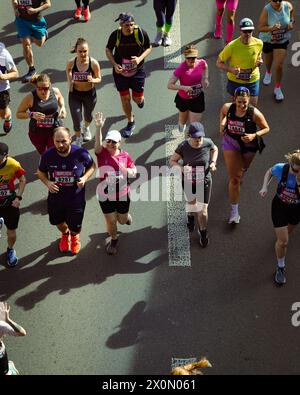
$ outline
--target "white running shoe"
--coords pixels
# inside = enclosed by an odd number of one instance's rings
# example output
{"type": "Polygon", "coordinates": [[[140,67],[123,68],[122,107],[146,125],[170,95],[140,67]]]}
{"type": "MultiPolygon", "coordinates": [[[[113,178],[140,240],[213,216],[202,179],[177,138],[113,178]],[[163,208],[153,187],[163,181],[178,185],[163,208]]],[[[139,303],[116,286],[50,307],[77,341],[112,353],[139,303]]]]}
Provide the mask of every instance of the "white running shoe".
{"type": "Polygon", "coordinates": [[[178,123],[178,129],[180,133],[184,133],[186,129],[186,124],[182,125],[183,124],[178,123]]]}
{"type": "Polygon", "coordinates": [[[164,40],[163,38],[164,42],[164,46],[167,47],[165,46],[170,46],[172,45],[172,41],[170,35],[167,33],[164,34],[164,40]]]}
{"type": "Polygon", "coordinates": [[[91,140],[92,138],[92,137],[89,126],[87,128],[84,124],[82,127],[82,129],[83,141],[86,142],[91,140]]]}
{"type": "Polygon", "coordinates": [[[263,80],[263,84],[267,86],[268,85],[270,85],[272,80],[272,73],[270,73],[266,72],[263,80]]]}
{"type": "Polygon", "coordinates": [[[157,32],[157,34],[154,40],[154,44],[158,46],[162,45],[163,39],[163,31],[159,31],[161,32],[157,32]]]}
{"type": "Polygon", "coordinates": [[[232,223],[239,224],[240,220],[240,216],[238,212],[234,212],[232,211],[230,215],[230,217],[228,223],[229,224],[234,224],[232,223]]]}
{"type": "Polygon", "coordinates": [[[76,137],[75,141],[74,142],[75,145],[81,147],[83,143],[83,138],[81,135],[80,137],[76,137]]]}
{"type": "Polygon", "coordinates": [[[274,96],[275,100],[279,102],[284,100],[284,96],[281,90],[281,88],[275,88],[274,91],[274,96]]]}

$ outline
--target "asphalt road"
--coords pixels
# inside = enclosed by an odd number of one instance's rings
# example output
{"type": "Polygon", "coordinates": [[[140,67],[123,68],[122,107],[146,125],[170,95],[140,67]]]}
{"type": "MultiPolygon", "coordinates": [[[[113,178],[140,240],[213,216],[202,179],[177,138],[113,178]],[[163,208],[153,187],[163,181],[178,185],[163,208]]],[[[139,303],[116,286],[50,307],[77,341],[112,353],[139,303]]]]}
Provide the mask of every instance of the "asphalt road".
{"type": "MultiPolygon", "coordinates": [[[[12,317],[27,329],[27,338],[6,338],[9,354],[22,374],[168,374],[173,358],[186,359],[207,355],[213,366],[206,374],[299,374],[300,328],[292,326],[292,304],[300,301],[299,228],[292,236],[287,258],[287,284],[280,289],[272,282],[275,266],[274,237],[270,215],[270,207],[275,185],[264,200],[258,194],[266,168],[284,160],[284,154],[299,147],[299,94],[300,72],[291,64],[292,52],[290,48],[285,66],[283,86],[286,99],[282,104],[276,104],[272,97],[272,87],[262,87],[259,105],[271,126],[271,133],[265,138],[267,147],[262,156],[257,156],[243,183],[241,198],[241,223],[233,229],[226,224],[228,214],[227,179],[222,154],[214,180],[213,195],[209,211],[210,246],[206,250],[200,249],[195,233],[191,243],[191,267],[170,267],[168,257],[167,202],[137,202],[132,204],[133,226],[121,228],[120,248],[117,257],[107,257],[104,248],[106,235],[104,223],[95,195],[97,180],[90,181],[87,188],[87,205],[82,236],[82,250],[77,257],[60,256],[57,247],[59,232],[48,224],[46,212],[46,190],[34,174],[39,159],[27,136],[27,121],[14,120],[14,131],[0,139],[10,146],[10,152],[27,170],[28,183],[22,203],[22,211],[16,247],[21,262],[14,270],[5,267],[4,253],[0,258],[0,297],[12,304],[12,317]]],[[[113,20],[124,10],[133,12],[137,21],[153,38],[155,34],[155,20],[151,0],[114,1],[94,0],[91,5],[93,19],[86,24],[72,20],[74,5],[72,0],[55,1],[46,14],[49,30],[49,39],[43,48],[34,47],[37,70],[49,73],[55,86],[59,87],[67,101],[67,85],[65,79],[65,64],[71,56],[69,51],[79,36],[85,37],[90,44],[91,55],[100,60],[103,80],[98,89],[97,109],[103,111],[107,118],[106,128],[121,128],[126,124],[112,79],[111,68],[104,55],[104,50],[109,34],[118,26],[113,20]]],[[[165,144],[165,125],[177,123],[173,92],[167,90],[166,85],[172,71],[164,69],[164,52],[162,47],[154,49],[147,61],[146,105],[143,110],[135,109],[137,125],[134,135],[124,147],[139,165],[162,165],[166,163],[165,144]]],[[[211,85],[206,94],[207,108],[203,120],[208,135],[220,146],[218,131],[219,109],[227,97],[224,87],[224,77],[214,65],[223,43],[212,38],[214,5],[212,0],[180,0],[180,30],[182,46],[194,42],[209,64],[211,85]]],[[[0,9],[0,41],[4,41],[16,62],[21,75],[27,70],[15,31],[11,7],[8,0],[0,9]]],[[[247,16],[256,21],[266,1],[241,0],[236,19],[247,16]]],[[[19,81],[12,83],[12,106],[13,112],[29,88],[19,81]]],[[[294,1],[300,21],[300,1],[294,1]]],[[[2,251],[6,250],[4,233],[1,242],[2,251]]],[[[299,40],[299,32],[295,32],[293,41],[299,40]]],[[[70,115],[65,123],[71,128],[70,115]]],[[[92,151],[93,142],[85,145],[92,151]]]]}

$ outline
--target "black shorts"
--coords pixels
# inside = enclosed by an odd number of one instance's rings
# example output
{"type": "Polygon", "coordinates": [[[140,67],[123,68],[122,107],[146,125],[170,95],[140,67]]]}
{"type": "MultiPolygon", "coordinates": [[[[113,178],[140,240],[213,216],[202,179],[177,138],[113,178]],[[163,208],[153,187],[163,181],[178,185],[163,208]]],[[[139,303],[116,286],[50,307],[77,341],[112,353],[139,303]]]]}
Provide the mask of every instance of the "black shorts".
{"type": "Polygon", "coordinates": [[[196,113],[201,113],[205,111],[205,103],[204,94],[202,91],[198,98],[192,99],[184,99],[179,96],[179,94],[176,95],[174,102],[176,103],[176,107],[180,112],[184,112],[189,111],[196,113]]]}
{"type": "Polygon", "coordinates": [[[10,102],[10,92],[11,91],[8,90],[0,92],[0,110],[5,110],[8,106],[10,102]]]}
{"type": "Polygon", "coordinates": [[[283,49],[287,50],[288,44],[289,46],[289,41],[287,41],[283,43],[277,43],[271,44],[273,43],[264,42],[263,47],[263,53],[267,54],[273,52],[274,49],[283,49]]]}
{"type": "Polygon", "coordinates": [[[8,230],[14,230],[18,228],[18,226],[20,215],[20,209],[12,206],[3,206],[1,207],[0,208],[0,217],[2,217],[6,226],[8,230]]]}
{"type": "Polygon", "coordinates": [[[300,204],[288,204],[281,201],[279,197],[276,194],[272,202],[272,219],[274,228],[284,227],[289,225],[287,224],[293,225],[297,225],[300,221],[300,204]]]}
{"type": "Polygon", "coordinates": [[[195,184],[185,183],[182,180],[182,187],[184,191],[185,197],[187,202],[192,202],[195,198],[198,203],[200,203],[209,204],[211,195],[212,187],[212,180],[210,176],[209,178],[205,178],[205,179],[204,183],[195,184]]]}
{"type": "Polygon", "coordinates": [[[67,224],[70,231],[76,233],[80,233],[82,225],[84,215],[85,207],[85,203],[78,207],[71,207],[67,204],[63,204],[59,203],[60,204],[48,203],[48,207],[49,221],[52,225],[57,225],[61,224],[65,222],[67,224]]]}
{"type": "Polygon", "coordinates": [[[1,375],[5,375],[8,373],[9,369],[9,365],[8,358],[5,346],[3,342],[1,340],[0,343],[0,377],[1,375]]]}
{"type": "Polygon", "coordinates": [[[128,195],[126,200],[121,200],[111,201],[107,199],[108,200],[103,201],[99,201],[100,206],[103,213],[104,214],[109,214],[117,212],[117,213],[122,214],[127,214],[129,211],[130,203],[130,199],[128,195]]]}
{"type": "Polygon", "coordinates": [[[129,90],[130,88],[134,92],[141,94],[144,92],[144,88],[146,75],[144,69],[142,68],[137,71],[137,72],[134,76],[130,77],[124,77],[123,75],[115,73],[115,71],[114,70],[113,75],[116,87],[119,92],[125,92],[129,90]]]}

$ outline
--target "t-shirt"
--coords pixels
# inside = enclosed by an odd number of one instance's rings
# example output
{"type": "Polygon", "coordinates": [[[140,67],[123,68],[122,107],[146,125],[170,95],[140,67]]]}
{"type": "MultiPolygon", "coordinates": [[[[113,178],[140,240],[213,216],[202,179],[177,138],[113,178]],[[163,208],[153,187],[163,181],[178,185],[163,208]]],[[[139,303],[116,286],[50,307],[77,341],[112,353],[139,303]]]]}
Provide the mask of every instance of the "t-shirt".
{"type": "Polygon", "coordinates": [[[30,15],[27,12],[27,8],[39,8],[44,2],[45,4],[45,0],[17,0],[18,4],[18,10],[20,14],[20,18],[21,18],[28,21],[36,21],[41,19],[42,18],[41,13],[37,13],[30,15]]]}
{"type": "Polygon", "coordinates": [[[183,165],[185,166],[187,165],[193,167],[193,172],[195,172],[196,167],[199,167],[198,171],[201,172],[201,166],[203,169],[205,179],[210,179],[211,175],[209,170],[210,158],[210,151],[216,147],[213,141],[209,138],[204,138],[202,145],[198,148],[194,148],[189,144],[188,140],[183,141],[174,151],[181,156],[183,160],[183,165]]]}
{"type": "MultiPolygon", "coordinates": [[[[116,47],[117,38],[118,34],[118,30],[114,31],[110,36],[106,47],[113,52],[114,58],[117,64],[121,65],[124,69],[129,70],[131,66],[131,71],[134,66],[130,61],[132,56],[140,56],[146,49],[150,48],[150,40],[147,32],[140,28],[138,34],[140,42],[143,43],[144,41],[143,47],[141,47],[137,44],[134,33],[128,36],[123,35],[121,31],[120,39],[120,43],[118,47],[116,47]]],[[[138,65],[137,69],[143,68],[144,60],[138,65]]]]}
{"type": "Polygon", "coordinates": [[[263,42],[259,39],[252,37],[250,43],[251,44],[243,44],[241,41],[240,37],[228,43],[219,55],[220,60],[225,63],[225,62],[229,61],[229,67],[238,67],[241,69],[239,75],[237,76],[229,72],[227,74],[228,80],[239,83],[252,83],[258,81],[260,77],[259,67],[256,67],[255,64],[259,57],[262,51],[263,46],[263,42]]]}
{"type": "MultiPolygon", "coordinates": [[[[290,172],[289,171],[284,194],[285,195],[279,196],[277,192],[278,197],[286,203],[293,203],[300,204],[300,199],[299,194],[296,193],[297,185],[296,176],[290,172]]],[[[285,163],[279,163],[275,165],[274,165],[272,169],[272,176],[276,177],[278,181],[279,184],[280,182],[282,177],[283,169],[285,165],[285,163]]]]}
{"type": "Polygon", "coordinates": [[[120,150],[120,153],[118,155],[112,156],[104,146],[101,151],[97,156],[97,159],[100,182],[97,189],[98,196],[106,196],[110,199],[114,199],[123,196],[127,195],[129,192],[128,179],[127,172],[126,174],[120,169],[120,165],[126,169],[130,168],[131,169],[135,167],[134,163],[129,154],[125,150],[120,150]]]}
{"type": "Polygon", "coordinates": [[[15,180],[25,174],[26,172],[16,160],[8,156],[5,166],[0,167],[0,206],[10,206],[12,201],[14,200],[16,195],[15,192],[15,183],[14,185],[15,180]]]}
{"type": "Polygon", "coordinates": [[[80,189],[77,185],[78,179],[82,177],[88,169],[90,169],[94,163],[92,158],[86,149],[71,144],[71,150],[68,156],[63,157],[58,154],[55,147],[52,147],[43,154],[40,160],[39,169],[42,172],[47,174],[50,181],[54,181],[59,187],[59,193],[49,193],[48,198],[48,203],[59,204],[66,204],[70,207],[81,207],[85,201],[85,187],[80,189]]]}
{"type": "Polygon", "coordinates": [[[196,63],[194,68],[189,68],[186,61],[182,62],[174,71],[174,76],[179,79],[181,85],[193,87],[193,92],[190,94],[182,90],[178,91],[179,96],[185,99],[193,99],[199,96],[202,90],[202,83],[201,85],[203,75],[207,65],[206,61],[203,59],[197,59],[196,63]]]}
{"type": "MultiPolygon", "coordinates": [[[[2,74],[5,74],[15,67],[15,64],[12,57],[7,49],[6,50],[4,44],[0,43],[0,70],[2,74]]],[[[0,92],[6,91],[6,90],[10,89],[10,83],[8,80],[2,81],[4,80],[0,80],[0,92]]]]}

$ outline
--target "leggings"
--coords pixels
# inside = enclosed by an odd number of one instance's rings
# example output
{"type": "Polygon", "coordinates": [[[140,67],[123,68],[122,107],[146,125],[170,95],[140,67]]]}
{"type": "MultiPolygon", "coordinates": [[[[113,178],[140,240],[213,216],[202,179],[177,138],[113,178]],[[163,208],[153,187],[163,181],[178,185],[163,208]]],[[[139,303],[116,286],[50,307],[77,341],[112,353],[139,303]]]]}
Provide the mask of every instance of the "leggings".
{"type": "Polygon", "coordinates": [[[84,112],[84,120],[90,123],[94,119],[92,114],[97,102],[97,97],[95,87],[91,90],[83,92],[74,90],[74,91],[69,93],[69,105],[72,118],[73,122],[74,131],[81,131],[81,124],[83,119],[82,110],[83,108],[84,112]]]}
{"type": "MultiPolygon", "coordinates": [[[[89,0],[82,0],[82,2],[84,6],[85,10],[89,5],[89,0]]],[[[81,0],[75,0],[76,4],[78,8],[81,7],[81,0]]]]}
{"type": "Polygon", "coordinates": [[[156,25],[158,27],[163,27],[165,23],[172,25],[174,12],[175,12],[176,4],[177,0],[154,0],[153,2],[153,6],[155,11],[157,20],[156,25]]]}
{"type": "Polygon", "coordinates": [[[225,4],[227,1],[227,7],[229,11],[234,11],[236,10],[238,6],[238,1],[240,0],[216,0],[216,4],[218,9],[222,9],[225,8],[225,4]]]}

